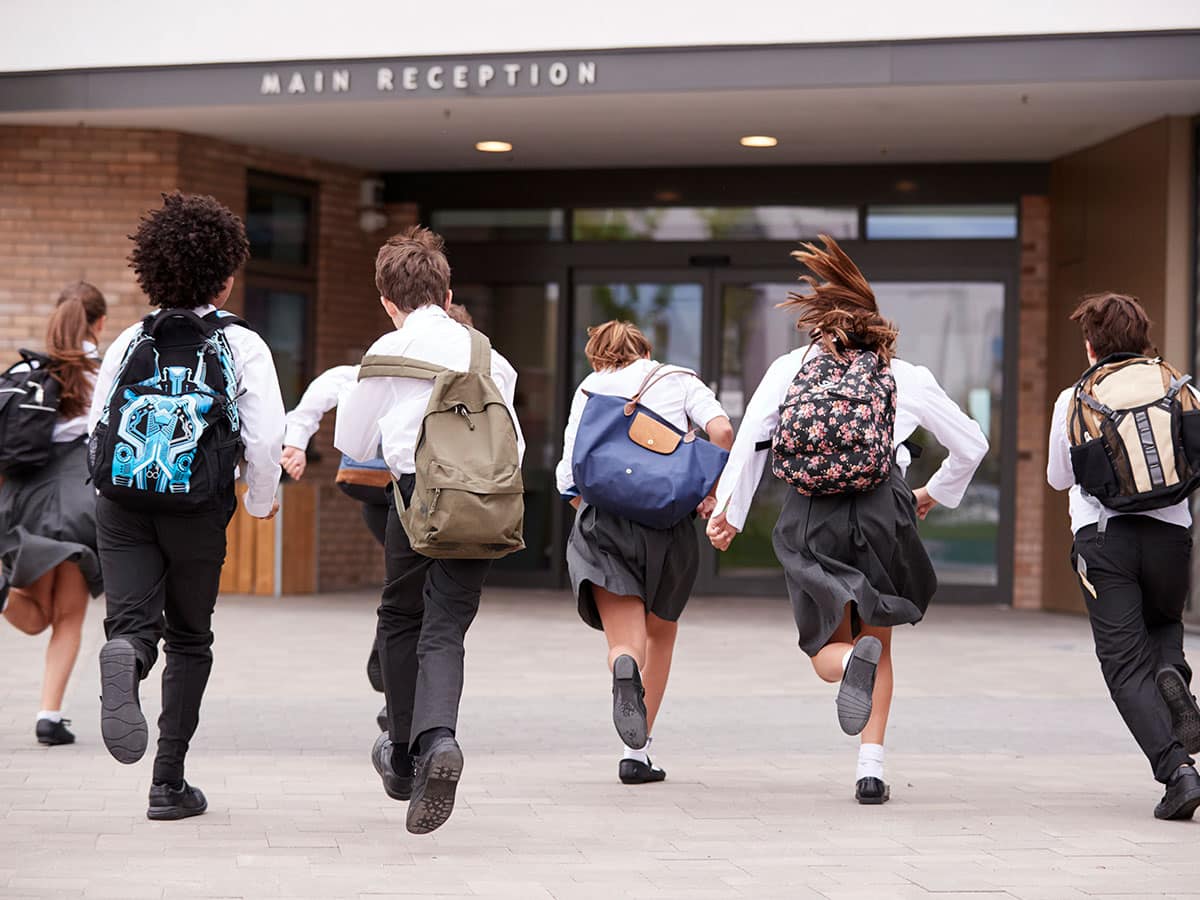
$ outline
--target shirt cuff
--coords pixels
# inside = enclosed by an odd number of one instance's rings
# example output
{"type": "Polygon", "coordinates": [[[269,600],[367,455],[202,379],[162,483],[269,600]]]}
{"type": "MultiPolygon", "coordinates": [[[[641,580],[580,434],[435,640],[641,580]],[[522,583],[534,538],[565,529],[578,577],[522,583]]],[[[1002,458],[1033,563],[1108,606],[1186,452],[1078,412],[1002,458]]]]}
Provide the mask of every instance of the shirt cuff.
{"type": "Polygon", "coordinates": [[[941,473],[936,473],[925,486],[927,492],[931,498],[944,508],[953,509],[959,506],[965,493],[966,487],[956,493],[952,491],[943,484],[943,480],[937,476],[941,473]]]}
{"type": "Polygon", "coordinates": [[[285,446],[298,448],[302,450],[306,448],[309,441],[309,437],[303,427],[289,424],[285,428],[283,444],[285,446]]]}
{"type": "Polygon", "coordinates": [[[270,514],[275,498],[273,495],[264,501],[260,497],[251,498],[251,491],[248,490],[244,495],[244,505],[247,512],[252,516],[258,518],[262,518],[270,514]]]}

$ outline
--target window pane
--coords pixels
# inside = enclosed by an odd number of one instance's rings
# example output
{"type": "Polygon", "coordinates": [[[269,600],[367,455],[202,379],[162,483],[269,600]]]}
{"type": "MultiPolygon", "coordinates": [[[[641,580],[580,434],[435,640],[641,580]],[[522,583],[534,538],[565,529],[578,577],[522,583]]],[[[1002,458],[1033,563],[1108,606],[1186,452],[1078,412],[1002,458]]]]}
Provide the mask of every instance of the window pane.
{"type": "Polygon", "coordinates": [[[662,241],[745,240],[793,240],[815,237],[822,232],[838,239],[855,239],[858,235],[858,212],[854,207],[825,208],[817,207],[765,206],[761,207],[674,207],[579,209],[574,211],[573,238],[580,241],[612,241],[635,240],[662,241]]]}
{"type": "MultiPolygon", "coordinates": [[[[958,509],[935,508],[919,528],[941,580],[946,584],[993,585],[997,583],[996,543],[999,530],[1000,450],[1002,398],[1004,285],[996,283],[923,282],[874,282],[873,286],[884,315],[894,320],[900,330],[898,354],[903,360],[927,366],[956,403],[979,423],[990,440],[990,449],[958,509]]],[[[792,326],[787,315],[773,308],[796,285],[789,283],[726,284],[722,293],[722,362],[719,397],[737,428],[740,424],[746,403],[773,360],[806,340],[792,326]]],[[[722,574],[747,575],[778,571],[769,538],[789,486],[765,473],[743,534],[718,561],[722,574]]],[[[910,466],[907,481],[915,487],[924,484],[945,458],[945,452],[930,436],[919,431],[914,437],[925,448],[922,457],[910,466]]]]}
{"type": "Polygon", "coordinates": [[[630,321],[643,331],[653,346],[655,359],[700,371],[703,288],[699,283],[651,283],[629,283],[577,284],[575,290],[575,331],[573,340],[574,384],[578,384],[591,370],[584,353],[588,327],[614,319],[630,321]]]}
{"type": "Polygon", "coordinates": [[[312,201],[306,194],[285,192],[281,190],[252,186],[248,187],[246,229],[250,243],[252,260],[303,266],[308,266],[312,257],[309,245],[309,225],[312,212],[312,201]]]}
{"type": "Polygon", "coordinates": [[[525,550],[496,561],[493,566],[500,570],[546,571],[553,568],[555,554],[560,552],[553,544],[553,509],[559,501],[553,473],[561,446],[562,425],[557,419],[557,355],[559,303],[558,284],[550,283],[494,285],[455,283],[454,298],[472,316],[474,327],[487,335],[497,351],[504,355],[519,373],[514,404],[527,446],[522,469],[525,492],[525,550]]]}
{"type": "Polygon", "coordinates": [[[1015,205],[1001,204],[974,206],[961,205],[945,206],[870,206],[867,211],[867,238],[872,239],[1008,239],[1017,237],[1017,211],[1015,205]]]}
{"type": "Polygon", "coordinates": [[[246,320],[260,334],[271,349],[280,384],[285,406],[290,409],[296,405],[306,385],[306,356],[309,298],[307,294],[301,291],[276,289],[248,284],[246,290],[246,320]]]}
{"type": "Polygon", "coordinates": [[[484,209],[480,210],[437,210],[432,215],[432,228],[448,240],[459,241],[562,241],[565,234],[565,215],[562,209],[484,209]]]}

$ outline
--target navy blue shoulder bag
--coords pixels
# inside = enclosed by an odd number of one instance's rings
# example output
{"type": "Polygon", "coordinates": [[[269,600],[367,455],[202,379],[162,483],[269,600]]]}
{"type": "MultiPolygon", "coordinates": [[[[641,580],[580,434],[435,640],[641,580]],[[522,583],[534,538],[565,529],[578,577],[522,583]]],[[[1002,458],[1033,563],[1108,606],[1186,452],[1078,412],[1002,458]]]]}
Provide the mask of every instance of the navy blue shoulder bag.
{"type": "Polygon", "coordinates": [[[632,398],[590,393],[578,428],[572,456],[572,468],[576,490],[588,504],[655,529],[669,529],[691,514],[712,489],[726,464],[728,452],[697,436],[697,427],[689,421],[689,430],[684,433],[639,402],[648,389],[662,379],[676,374],[699,378],[691,370],[673,369],[664,372],[661,364],[652,370],[632,398]]]}

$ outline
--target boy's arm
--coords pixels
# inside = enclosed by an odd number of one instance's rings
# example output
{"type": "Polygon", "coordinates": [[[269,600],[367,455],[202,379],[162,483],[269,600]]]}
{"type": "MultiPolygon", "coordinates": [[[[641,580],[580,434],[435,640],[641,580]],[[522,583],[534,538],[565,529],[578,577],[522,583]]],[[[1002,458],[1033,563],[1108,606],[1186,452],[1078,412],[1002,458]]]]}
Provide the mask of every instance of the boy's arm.
{"type": "Polygon", "coordinates": [[[319,429],[321,419],[325,413],[337,406],[340,394],[356,380],[359,367],[351,365],[332,367],[316,377],[307,388],[294,409],[287,413],[283,445],[304,449],[312,437],[319,429]]]}
{"type": "Polygon", "coordinates": [[[88,433],[93,432],[102,414],[122,359],[133,337],[134,329],[131,328],[122,333],[108,349],[103,358],[94,383],[88,421],[88,433]]]}
{"type": "Polygon", "coordinates": [[[1053,411],[1050,425],[1047,464],[1047,482],[1055,490],[1061,491],[1072,487],[1075,482],[1074,474],[1070,459],[1070,451],[1066,428],[1067,412],[1071,391],[1063,391],[1057,399],[1053,411]]]}
{"type": "Polygon", "coordinates": [[[334,440],[335,448],[355,460],[367,460],[375,457],[381,442],[381,431],[380,420],[393,406],[392,387],[396,379],[385,377],[372,377],[358,382],[349,389],[339,401],[334,440]]]}
{"type": "Polygon", "coordinates": [[[244,328],[239,334],[242,392],[238,399],[238,407],[245,460],[244,477],[248,488],[244,498],[245,509],[253,516],[264,519],[271,515],[281,474],[280,459],[285,427],[285,412],[274,363],[269,349],[260,336],[244,328]]]}

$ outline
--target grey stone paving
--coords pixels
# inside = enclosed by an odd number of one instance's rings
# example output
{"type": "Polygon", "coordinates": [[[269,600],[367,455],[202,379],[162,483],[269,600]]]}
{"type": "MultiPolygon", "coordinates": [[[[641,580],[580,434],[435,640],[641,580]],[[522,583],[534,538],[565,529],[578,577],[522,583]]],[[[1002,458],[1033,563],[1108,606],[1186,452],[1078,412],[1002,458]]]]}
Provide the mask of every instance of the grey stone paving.
{"type": "MultiPolygon", "coordinates": [[[[74,747],[43,749],[31,737],[43,642],[0,627],[0,896],[114,898],[404,897],[615,898],[1026,898],[1200,896],[1200,824],[1159,823],[1150,816],[1158,789],[1105,695],[1084,619],[994,609],[934,608],[925,624],[897,635],[899,684],[887,759],[894,800],[882,808],[861,808],[852,801],[855,742],[838,732],[830,688],[818,681],[796,646],[788,610],[781,602],[701,598],[688,611],[655,747],[671,778],[661,786],[623,787],[615,778],[620,747],[611,727],[602,637],[582,626],[564,595],[489,591],[469,640],[467,691],[459,733],[468,761],[454,818],[436,834],[418,839],[403,830],[404,807],[384,796],[368,760],[378,700],[366,687],[363,664],[372,628],[373,598],[363,595],[271,600],[225,597],[217,613],[217,662],[187,775],[210,796],[209,814],[179,823],[151,823],[144,818],[151,759],[126,768],[109,759],[99,740],[96,653],[101,642],[101,605],[90,609],[83,656],[67,702],[80,740],[74,747]]],[[[153,679],[144,690],[147,711],[158,712],[158,687],[153,679]]]]}

